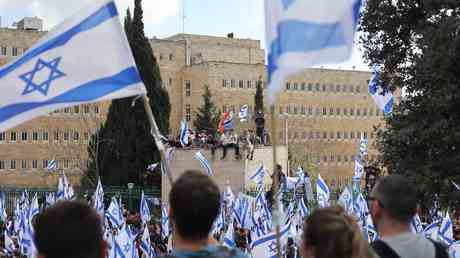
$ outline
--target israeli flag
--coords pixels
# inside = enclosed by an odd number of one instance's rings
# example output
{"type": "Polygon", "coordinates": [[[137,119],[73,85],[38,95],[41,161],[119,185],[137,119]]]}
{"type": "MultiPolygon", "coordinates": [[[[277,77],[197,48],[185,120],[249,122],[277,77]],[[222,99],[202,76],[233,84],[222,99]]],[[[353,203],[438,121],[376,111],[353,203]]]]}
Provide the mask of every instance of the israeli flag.
{"type": "Polygon", "coordinates": [[[161,234],[163,239],[165,239],[170,236],[171,231],[170,233],[169,219],[169,215],[166,207],[164,206],[162,206],[162,210],[161,225],[161,234]]]}
{"type": "Polygon", "coordinates": [[[134,62],[124,31],[120,23],[117,9],[113,0],[99,0],[92,2],[90,7],[79,12],[74,16],[57,26],[21,57],[0,69],[0,83],[2,87],[2,93],[0,97],[0,131],[5,131],[23,122],[61,108],[86,103],[145,94],[146,91],[134,62]]]}
{"type": "Polygon", "coordinates": [[[247,197],[240,193],[240,194],[234,206],[232,211],[233,217],[234,217],[241,228],[249,229],[251,226],[252,221],[251,220],[252,213],[251,204],[250,200],[247,197]]]}
{"type": "Polygon", "coordinates": [[[56,194],[53,192],[51,192],[49,193],[46,194],[45,202],[46,200],[45,205],[46,207],[50,207],[55,204],[56,200],[56,194]]]}
{"type": "Polygon", "coordinates": [[[367,155],[368,144],[368,140],[364,138],[361,138],[359,144],[359,155],[361,159],[366,155],[367,155]]]}
{"type": "Polygon", "coordinates": [[[299,203],[299,210],[300,216],[301,218],[305,218],[305,217],[309,216],[310,213],[308,207],[305,203],[305,202],[304,198],[300,198],[299,203]]]}
{"type": "Polygon", "coordinates": [[[234,232],[234,228],[232,220],[231,221],[228,226],[228,228],[224,236],[223,243],[223,245],[229,248],[234,248],[236,247],[235,236],[234,238],[235,233],[234,232]]]}
{"type": "Polygon", "coordinates": [[[458,241],[454,242],[449,248],[448,251],[451,258],[460,258],[460,241],[458,241]]]}
{"type": "Polygon", "coordinates": [[[16,250],[13,238],[13,236],[9,234],[7,230],[5,230],[4,233],[4,245],[5,249],[8,253],[10,256],[7,257],[13,257],[13,255],[16,250]]]}
{"type": "Polygon", "coordinates": [[[235,197],[232,191],[230,186],[227,186],[227,187],[224,193],[224,199],[226,203],[227,207],[233,207],[233,205],[235,201],[235,197]]]}
{"type": "Polygon", "coordinates": [[[248,105],[245,105],[241,106],[239,113],[240,122],[247,122],[249,117],[249,110],[248,105]]]}
{"type": "Polygon", "coordinates": [[[126,226],[125,224],[120,230],[116,236],[115,236],[113,244],[114,244],[113,249],[114,249],[113,254],[114,254],[113,258],[133,258],[133,250],[135,249],[135,245],[130,235],[126,226]]]}
{"type": "Polygon", "coordinates": [[[426,227],[423,231],[424,236],[433,240],[438,241],[438,236],[440,229],[441,221],[436,221],[426,227]]]}
{"type": "Polygon", "coordinates": [[[378,66],[374,65],[372,69],[372,75],[369,84],[369,92],[379,109],[382,110],[385,115],[388,115],[392,113],[393,107],[393,103],[394,99],[392,93],[389,91],[384,91],[382,85],[380,70],[378,66]]]}
{"type": "Polygon", "coordinates": [[[102,185],[100,178],[98,178],[98,183],[93,198],[93,204],[94,208],[97,212],[103,221],[104,217],[104,213],[105,211],[104,204],[104,193],[102,185]]]}
{"type": "Polygon", "coordinates": [[[150,234],[147,226],[145,226],[144,229],[142,236],[140,240],[140,248],[144,255],[148,258],[152,258],[156,256],[158,256],[157,255],[154,249],[151,244],[150,238],[150,234]]]}
{"type": "Polygon", "coordinates": [[[369,211],[366,200],[363,195],[362,193],[359,193],[357,197],[355,198],[354,207],[353,209],[355,214],[358,219],[363,220],[369,211]]]}
{"type": "MultiPolygon", "coordinates": [[[[257,238],[251,243],[252,257],[261,257],[274,258],[278,257],[277,255],[276,240],[276,232],[269,232],[269,233],[259,238],[257,238]]],[[[291,225],[290,223],[281,227],[280,234],[281,250],[285,250],[284,249],[287,244],[287,241],[290,230],[291,225]]]]}
{"type": "Polygon", "coordinates": [[[143,190],[141,194],[140,211],[141,219],[144,224],[147,224],[151,219],[150,209],[144,195],[144,191],[143,190]]]}
{"type": "Polygon", "coordinates": [[[353,199],[352,194],[348,187],[345,187],[340,196],[337,202],[339,205],[343,207],[348,214],[352,214],[353,212],[353,199]]]}
{"type": "Polygon", "coordinates": [[[441,225],[439,229],[439,235],[438,235],[440,240],[449,246],[450,245],[454,242],[453,231],[453,224],[448,212],[447,211],[446,215],[442,221],[441,225]]]}
{"type": "Polygon", "coordinates": [[[323,208],[329,206],[330,195],[330,191],[325,181],[322,179],[320,174],[318,174],[317,185],[317,195],[318,207],[323,208]]]}
{"type": "Polygon", "coordinates": [[[206,172],[208,176],[212,176],[213,174],[213,172],[211,166],[205,156],[199,151],[195,154],[195,159],[197,159],[200,163],[203,168],[206,172]]]}
{"type": "Polygon", "coordinates": [[[153,163],[155,164],[152,164],[147,167],[147,171],[151,173],[153,173],[158,165],[158,163],[153,163]]]}
{"type": "Polygon", "coordinates": [[[57,161],[53,159],[54,160],[50,160],[48,164],[47,169],[48,171],[52,171],[56,170],[58,166],[57,165],[57,161]]]}
{"type": "Polygon", "coordinates": [[[183,147],[187,146],[189,142],[189,131],[188,124],[185,119],[181,121],[180,134],[180,142],[183,147]]]}
{"type": "Polygon", "coordinates": [[[360,179],[362,176],[364,172],[364,168],[360,160],[356,159],[355,161],[355,165],[354,178],[356,179],[360,179]]]}
{"type": "Polygon", "coordinates": [[[4,222],[3,224],[5,224],[7,220],[6,205],[6,201],[5,194],[2,192],[0,192],[0,220],[4,222]]]}
{"type": "Polygon", "coordinates": [[[250,180],[257,184],[259,186],[263,185],[264,180],[266,172],[265,168],[263,164],[261,164],[257,169],[255,173],[250,178],[250,180]]]}
{"type": "Polygon", "coordinates": [[[417,234],[422,232],[423,230],[423,228],[421,220],[418,214],[416,214],[411,221],[411,229],[413,233],[417,234]]]}
{"type": "Polygon", "coordinates": [[[38,201],[37,194],[35,193],[28,211],[28,217],[29,221],[33,221],[32,220],[35,216],[39,214],[40,210],[39,211],[39,206],[38,201]]]}
{"type": "Polygon", "coordinates": [[[265,0],[266,39],[268,51],[268,68],[269,100],[272,104],[274,100],[274,94],[282,88],[284,79],[288,76],[309,67],[329,63],[338,63],[347,60],[351,54],[356,26],[358,22],[361,0],[330,0],[326,1],[304,0],[265,0]]]}
{"type": "Polygon", "coordinates": [[[108,217],[112,224],[113,225],[117,227],[121,227],[125,223],[123,215],[121,209],[117,200],[115,197],[112,197],[111,203],[110,203],[109,207],[106,212],[106,216],[108,217]]]}

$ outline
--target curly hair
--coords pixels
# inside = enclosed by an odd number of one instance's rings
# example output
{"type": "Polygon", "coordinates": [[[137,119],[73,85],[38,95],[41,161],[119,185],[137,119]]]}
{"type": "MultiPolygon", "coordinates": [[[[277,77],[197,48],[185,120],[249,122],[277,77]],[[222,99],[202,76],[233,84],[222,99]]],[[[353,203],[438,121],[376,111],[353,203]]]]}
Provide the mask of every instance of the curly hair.
{"type": "Polygon", "coordinates": [[[338,258],[372,258],[376,257],[369,245],[364,239],[362,233],[357,224],[354,218],[346,214],[343,208],[339,206],[326,207],[328,208],[316,209],[304,222],[303,243],[304,247],[315,250],[315,258],[327,258],[331,257],[338,258]]]}

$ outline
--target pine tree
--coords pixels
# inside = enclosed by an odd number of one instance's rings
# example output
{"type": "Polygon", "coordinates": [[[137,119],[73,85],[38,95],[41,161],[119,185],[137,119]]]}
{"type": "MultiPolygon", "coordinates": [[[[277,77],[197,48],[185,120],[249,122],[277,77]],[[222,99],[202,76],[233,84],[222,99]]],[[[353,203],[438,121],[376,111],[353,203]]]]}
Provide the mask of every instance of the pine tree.
{"type": "Polygon", "coordinates": [[[198,112],[196,114],[196,118],[193,123],[195,129],[199,132],[203,131],[209,134],[215,135],[217,133],[217,129],[219,120],[219,113],[215,105],[212,101],[212,95],[207,84],[204,87],[204,92],[202,96],[203,98],[203,105],[198,108],[198,112]]]}
{"type": "MultiPolygon", "coordinates": [[[[112,100],[106,122],[101,126],[98,141],[99,147],[97,157],[99,161],[98,166],[101,179],[105,185],[121,185],[125,186],[129,181],[138,185],[143,185],[144,173],[148,165],[158,161],[160,156],[150,132],[150,125],[141,99],[131,98],[112,100]]],[[[141,78],[144,83],[157,124],[162,134],[167,134],[169,130],[169,124],[170,106],[168,93],[162,88],[159,68],[150,44],[144,33],[143,14],[141,0],[135,0],[134,16],[131,20],[129,9],[125,21],[125,31],[141,78]]],[[[94,163],[96,158],[91,158],[88,173],[95,167],[94,163]]]]}
{"type": "Polygon", "coordinates": [[[262,81],[258,79],[256,93],[254,97],[255,109],[256,110],[254,110],[256,114],[259,112],[264,112],[264,105],[263,98],[264,100],[263,91],[262,81]]]}

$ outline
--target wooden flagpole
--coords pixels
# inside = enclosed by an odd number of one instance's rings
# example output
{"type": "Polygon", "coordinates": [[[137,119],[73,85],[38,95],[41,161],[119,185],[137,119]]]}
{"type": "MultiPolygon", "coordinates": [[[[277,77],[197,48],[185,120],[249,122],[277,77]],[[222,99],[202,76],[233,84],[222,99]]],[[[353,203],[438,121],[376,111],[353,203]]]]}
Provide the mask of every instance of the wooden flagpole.
{"type": "Polygon", "coordinates": [[[142,97],[144,103],[144,107],[151,127],[151,131],[150,132],[154,139],[157,147],[160,152],[161,162],[165,163],[164,164],[164,169],[169,181],[170,185],[172,186],[174,181],[170,172],[168,161],[166,159],[166,151],[160,137],[160,133],[157,125],[151,108],[149,103],[149,99],[147,95],[145,93],[142,97]]]}
{"type": "Polygon", "coordinates": [[[276,244],[277,256],[281,258],[281,241],[280,232],[281,214],[279,205],[276,197],[279,190],[278,186],[280,182],[279,183],[280,172],[276,170],[277,164],[277,124],[275,118],[275,108],[274,103],[271,107],[272,112],[271,113],[272,130],[273,162],[273,176],[272,199],[272,222],[275,226],[276,240],[276,244]]]}

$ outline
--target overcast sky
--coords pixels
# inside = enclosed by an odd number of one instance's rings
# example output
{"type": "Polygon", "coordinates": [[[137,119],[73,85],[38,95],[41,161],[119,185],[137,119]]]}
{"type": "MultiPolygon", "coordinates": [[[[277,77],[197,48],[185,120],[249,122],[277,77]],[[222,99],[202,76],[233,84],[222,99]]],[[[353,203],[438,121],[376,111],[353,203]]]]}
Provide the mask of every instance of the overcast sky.
{"type": "MultiPolygon", "coordinates": [[[[264,33],[263,0],[148,0],[144,0],[143,5],[146,34],[150,38],[154,36],[161,38],[183,32],[183,11],[185,8],[185,31],[187,33],[221,36],[225,36],[232,31],[237,38],[245,38],[258,39],[262,41],[262,47],[265,47],[264,33]]],[[[2,19],[2,27],[10,26],[15,22],[26,16],[37,16],[44,20],[45,29],[49,29],[83,7],[96,0],[0,0],[0,15],[2,19]]],[[[350,61],[346,63],[327,66],[331,68],[351,69],[354,65],[357,70],[369,70],[361,59],[361,55],[356,48],[350,61]]],[[[115,0],[123,17],[127,7],[133,5],[134,0],[115,0]]]]}

